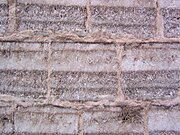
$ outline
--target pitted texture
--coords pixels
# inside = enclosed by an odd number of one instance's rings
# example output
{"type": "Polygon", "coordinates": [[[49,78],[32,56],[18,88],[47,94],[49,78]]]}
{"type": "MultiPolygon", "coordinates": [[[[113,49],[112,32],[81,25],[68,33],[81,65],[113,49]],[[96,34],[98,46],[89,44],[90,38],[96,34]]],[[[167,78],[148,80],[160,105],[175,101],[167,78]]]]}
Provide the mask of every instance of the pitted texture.
{"type": "Polygon", "coordinates": [[[3,34],[6,32],[8,24],[8,5],[4,3],[0,3],[0,17],[1,15],[0,22],[0,33],[4,33],[3,34]]]}
{"type": "Polygon", "coordinates": [[[180,19],[180,0],[0,0],[0,134],[4,135],[113,135],[180,135],[180,19]]]}

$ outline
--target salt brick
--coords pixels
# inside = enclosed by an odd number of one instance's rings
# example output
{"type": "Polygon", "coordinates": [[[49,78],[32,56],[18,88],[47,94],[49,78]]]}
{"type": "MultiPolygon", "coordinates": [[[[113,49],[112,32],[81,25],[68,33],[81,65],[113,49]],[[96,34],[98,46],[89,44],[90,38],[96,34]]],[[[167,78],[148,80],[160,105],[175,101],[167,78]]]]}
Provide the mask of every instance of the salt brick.
{"type": "Polygon", "coordinates": [[[46,44],[30,43],[26,43],[4,42],[0,47],[0,60],[1,66],[0,64],[0,69],[8,69],[31,70],[47,70],[47,66],[48,54],[46,44]]]}
{"type": "Polygon", "coordinates": [[[91,5],[107,6],[115,6],[130,7],[155,7],[155,5],[156,7],[155,0],[150,0],[152,1],[146,0],[140,0],[142,1],[136,0],[91,0],[91,5]]]}
{"type": "Polygon", "coordinates": [[[140,115],[142,110],[134,110],[129,108],[129,111],[125,111],[123,110],[119,112],[107,111],[99,111],[97,110],[93,112],[86,112],[83,114],[83,118],[84,128],[83,130],[85,134],[93,135],[98,134],[110,134],[117,135],[115,134],[130,135],[130,134],[137,135],[142,135],[143,133],[143,123],[141,115],[140,115]],[[131,114],[131,113],[128,112],[132,111],[133,117],[132,119],[131,114]],[[129,113],[131,115],[128,115],[129,113]],[[127,114],[128,116],[126,117],[127,114]]]}
{"type": "Polygon", "coordinates": [[[47,91],[47,81],[48,73],[45,71],[36,71],[30,70],[32,71],[24,70],[0,70],[0,94],[12,95],[13,96],[22,98],[35,99],[44,99],[46,95],[47,91]]]}
{"type": "Polygon", "coordinates": [[[13,113],[11,112],[11,108],[8,106],[1,106],[0,104],[0,134],[6,134],[14,132],[13,131],[13,113]]]}
{"type": "Polygon", "coordinates": [[[178,83],[180,80],[180,62],[179,64],[180,58],[180,54],[179,47],[180,47],[178,43],[167,44],[153,43],[142,44],[138,44],[134,43],[135,44],[127,44],[125,47],[124,54],[122,62],[122,78],[121,82],[122,86],[122,90],[124,91],[125,95],[132,99],[150,100],[153,99],[171,99],[177,97],[177,93],[179,88],[180,88],[180,84],[178,83]]]}
{"type": "Polygon", "coordinates": [[[175,38],[180,36],[180,8],[178,9],[171,9],[167,8],[169,9],[162,9],[161,11],[163,16],[164,24],[164,35],[167,37],[175,38]]]}
{"type": "Polygon", "coordinates": [[[2,0],[0,3],[0,17],[1,15],[0,22],[0,33],[5,34],[6,30],[7,32],[8,22],[8,9],[9,7],[6,0],[2,0]]]}
{"type": "Polygon", "coordinates": [[[53,72],[51,76],[51,83],[52,95],[53,95],[63,100],[98,100],[103,99],[114,100],[117,95],[117,73],[111,72],[113,73],[99,72],[93,72],[95,73],[89,72],[53,72]]]}
{"type": "Polygon", "coordinates": [[[177,107],[162,108],[164,107],[152,107],[148,115],[148,126],[150,133],[150,135],[165,135],[163,134],[170,135],[179,135],[180,133],[180,111],[179,106],[175,106],[177,107]]]}
{"type": "Polygon", "coordinates": [[[156,29],[155,23],[156,17],[156,9],[152,7],[126,7],[120,6],[116,7],[112,6],[98,6],[93,5],[92,7],[91,5],[91,15],[92,21],[91,19],[92,29],[92,33],[96,33],[103,32],[107,33],[110,36],[114,38],[128,37],[139,38],[149,38],[154,36],[156,29]]]}
{"type": "Polygon", "coordinates": [[[54,71],[60,71],[58,70],[65,71],[85,71],[89,72],[98,71],[109,71],[109,72],[118,70],[117,69],[118,63],[116,51],[114,45],[91,44],[70,43],[57,43],[52,45],[52,51],[53,49],[52,58],[52,67],[54,71]]]}
{"type": "MultiPolygon", "coordinates": [[[[78,115],[74,113],[62,113],[61,108],[60,109],[59,108],[60,112],[54,112],[40,111],[42,112],[33,111],[32,108],[28,111],[27,112],[27,108],[24,112],[23,109],[22,109],[15,113],[15,122],[14,120],[15,126],[15,132],[21,133],[25,132],[33,134],[73,134],[77,134],[78,132],[78,115]]],[[[57,109],[56,109],[57,111],[59,110],[57,109]]]]}
{"type": "Polygon", "coordinates": [[[42,4],[33,4],[35,3],[31,1],[29,2],[19,2],[18,5],[18,14],[17,14],[19,21],[18,29],[19,31],[26,30],[41,30],[45,31],[48,30],[62,32],[79,34],[77,35],[82,36],[86,35],[86,30],[84,25],[86,16],[86,10],[85,6],[80,6],[78,5],[74,6],[70,5],[66,6],[62,5],[53,5],[45,4],[46,2],[42,4]]]}

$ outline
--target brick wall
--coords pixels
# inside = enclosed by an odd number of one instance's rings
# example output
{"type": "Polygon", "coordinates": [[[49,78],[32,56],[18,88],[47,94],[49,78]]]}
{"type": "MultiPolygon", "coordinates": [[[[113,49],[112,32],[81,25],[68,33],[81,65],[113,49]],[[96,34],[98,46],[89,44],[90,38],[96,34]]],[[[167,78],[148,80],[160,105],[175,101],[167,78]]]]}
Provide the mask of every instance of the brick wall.
{"type": "Polygon", "coordinates": [[[84,135],[180,135],[180,0],[1,0],[0,3],[0,134],[5,135],[66,135],[71,134],[84,135]]]}

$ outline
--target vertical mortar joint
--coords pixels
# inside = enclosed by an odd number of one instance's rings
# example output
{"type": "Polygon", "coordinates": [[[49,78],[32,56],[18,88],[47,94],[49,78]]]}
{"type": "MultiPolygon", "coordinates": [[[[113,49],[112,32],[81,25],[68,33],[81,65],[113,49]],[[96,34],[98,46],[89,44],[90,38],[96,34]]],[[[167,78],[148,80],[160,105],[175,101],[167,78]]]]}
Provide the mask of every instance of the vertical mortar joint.
{"type": "Polygon", "coordinates": [[[162,12],[161,14],[160,1],[158,0],[156,0],[156,8],[157,12],[156,21],[156,36],[159,38],[164,38],[164,32],[163,19],[162,12]]]}
{"type": "Polygon", "coordinates": [[[80,111],[77,113],[79,114],[78,127],[78,135],[83,135],[83,116],[82,118],[83,113],[84,112],[80,111]]]}
{"type": "Polygon", "coordinates": [[[118,84],[118,92],[117,97],[118,95],[117,100],[118,101],[124,101],[125,100],[125,96],[122,90],[122,86],[121,88],[122,84],[122,61],[123,51],[124,47],[117,44],[116,49],[117,47],[116,51],[117,50],[116,54],[117,53],[118,66],[117,70],[118,84]]]}

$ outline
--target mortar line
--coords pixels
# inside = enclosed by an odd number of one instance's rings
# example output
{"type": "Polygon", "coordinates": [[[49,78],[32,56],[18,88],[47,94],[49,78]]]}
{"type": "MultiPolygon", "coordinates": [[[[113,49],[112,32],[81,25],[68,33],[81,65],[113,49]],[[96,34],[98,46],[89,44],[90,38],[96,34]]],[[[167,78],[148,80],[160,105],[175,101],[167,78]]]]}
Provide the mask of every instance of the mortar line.
{"type": "Polygon", "coordinates": [[[118,95],[117,100],[120,101],[118,100],[123,101],[125,100],[125,95],[123,93],[121,85],[122,85],[122,74],[121,76],[122,72],[122,59],[124,50],[124,46],[121,46],[117,45],[116,47],[117,49],[117,53],[116,51],[117,55],[118,65],[117,71],[117,75],[118,79],[117,78],[118,82],[118,90],[117,97],[118,95]]]}
{"type": "Polygon", "coordinates": [[[78,124],[78,135],[83,135],[83,116],[82,118],[83,112],[81,111],[79,111],[79,115],[78,124]]]}
{"type": "Polygon", "coordinates": [[[52,42],[50,41],[48,45],[48,72],[47,85],[48,89],[46,99],[47,97],[47,100],[48,102],[51,94],[51,81],[50,81],[52,70],[51,60],[52,58],[51,57],[52,53],[51,46],[52,42]]]}
{"type": "Polygon", "coordinates": [[[163,43],[171,43],[173,42],[180,43],[180,38],[165,38],[167,37],[157,38],[143,39],[134,39],[128,38],[118,39],[102,38],[101,40],[97,40],[100,38],[96,37],[82,37],[84,38],[78,37],[72,34],[68,35],[62,35],[64,34],[56,35],[52,35],[49,37],[34,37],[32,36],[33,32],[27,33],[23,33],[23,32],[21,33],[17,33],[13,35],[8,36],[0,37],[0,41],[3,42],[8,42],[6,41],[13,42],[44,42],[48,43],[50,39],[51,40],[56,40],[56,42],[67,42],[71,41],[75,42],[90,43],[151,43],[149,42],[154,43],[154,42],[163,43]],[[62,40],[63,37],[66,40],[62,40]],[[52,38],[52,37],[56,37],[57,38],[52,38]]]}
{"type": "Polygon", "coordinates": [[[143,118],[144,122],[143,123],[144,135],[149,135],[148,122],[148,114],[150,103],[146,104],[143,111],[144,113],[143,118]]]}
{"type": "Polygon", "coordinates": [[[164,30],[163,17],[161,11],[160,4],[160,0],[156,0],[156,5],[157,15],[156,20],[156,24],[157,34],[156,32],[157,35],[156,36],[160,38],[164,37],[164,30]]]}
{"type": "Polygon", "coordinates": [[[88,33],[92,32],[91,31],[91,23],[90,19],[91,17],[91,13],[90,9],[91,1],[90,0],[86,0],[86,11],[87,17],[85,22],[85,26],[88,33]]]}
{"type": "MultiPolygon", "coordinates": [[[[70,107],[76,109],[87,109],[95,107],[102,106],[102,105],[106,107],[118,107],[122,105],[131,106],[137,106],[144,107],[144,103],[145,101],[130,100],[120,101],[122,102],[114,101],[112,102],[108,101],[108,103],[105,99],[105,103],[103,100],[99,101],[89,101],[82,103],[74,101],[57,101],[44,104],[41,99],[40,101],[34,100],[29,100],[24,102],[24,100],[20,100],[22,99],[16,97],[16,99],[11,99],[13,98],[12,96],[8,97],[1,96],[1,93],[0,95],[0,101],[8,102],[12,102],[17,104],[18,105],[25,106],[25,107],[29,106],[40,105],[50,105],[58,107],[70,107]]],[[[180,97],[175,98],[177,99],[171,100],[162,101],[158,100],[149,102],[149,105],[166,106],[172,106],[176,105],[180,103],[180,97]]]]}
{"type": "Polygon", "coordinates": [[[8,20],[8,31],[9,33],[13,33],[13,32],[17,31],[17,19],[16,15],[17,5],[17,0],[8,0],[9,9],[8,12],[9,10],[8,15],[9,19],[8,20]]]}

